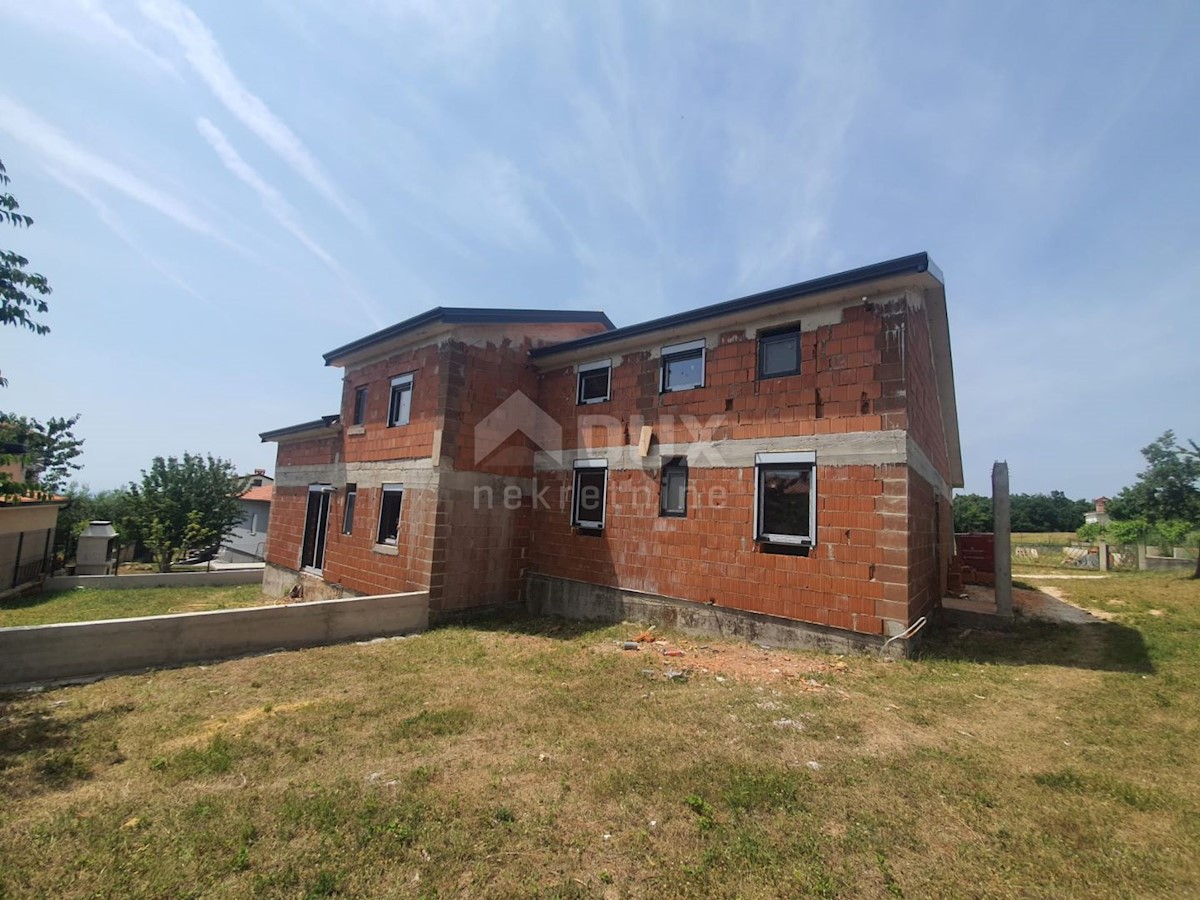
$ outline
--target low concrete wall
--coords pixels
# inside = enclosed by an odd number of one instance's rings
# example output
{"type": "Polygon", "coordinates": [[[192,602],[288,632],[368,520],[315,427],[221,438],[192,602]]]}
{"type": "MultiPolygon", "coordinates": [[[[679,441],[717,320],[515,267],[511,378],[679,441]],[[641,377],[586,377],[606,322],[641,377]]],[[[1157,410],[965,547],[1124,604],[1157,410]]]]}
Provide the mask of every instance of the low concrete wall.
{"type": "Polygon", "coordinates": [[[1192,559],[1146,555],[1145,560],[1145,570],[1193,571],[1196,567],[1196,561],[1192,559]]]}
{"type": "MultiPolygon", "coordinates": [[[[883,652],[884,639],[778,617],[538,574],[529,574],[526,581],[526,606],[531,615],[549,615],[578,620],[612,622],[629,621],[658,624],[698,636],[710,636],[739,640],[776,647],[823,650],[836,653],[857,652],[883,652]]],[[[895,640],[887,647],[887,655],[899,658],[909,655],[916,647],[912,640],[895,640]]]]}
{"type": "Polygon", "coordinates": [[[322,576],[308,572],[300,572],[273,564],[268,562],[261,574],[264,594],[269,597],[287,597],[298,584],[302,589],[304,600],[323,600],[362,596],[359,592],[353,591],[339,584],[332,584],[324,581],[322,576]]]}
{"type": "Polygon", "coordinates": [[[0,685],[34,684],[228,658],[280,649],[292,649],[422,631],[428,627],[428,592],[416,592],[380,596],[184,614],[0,629],[0,685]]]}
{"type": "Polygon", "coordinates": [[[227,570],[205,572],[188,572],[76,576],[54,576],[46,579],[45,590],[65,590],[81,587],[104,589],[121,589],[155,587],[216,586],[226,586],[259,583],[263,580],[263,569],[249,569],[227,570]]]}

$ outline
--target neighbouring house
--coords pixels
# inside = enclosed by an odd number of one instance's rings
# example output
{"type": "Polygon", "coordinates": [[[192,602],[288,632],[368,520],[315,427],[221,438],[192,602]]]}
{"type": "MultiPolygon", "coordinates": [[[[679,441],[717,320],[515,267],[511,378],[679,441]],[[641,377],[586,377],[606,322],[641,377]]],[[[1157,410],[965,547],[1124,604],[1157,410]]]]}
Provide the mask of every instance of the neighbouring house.
{"type": "Polygon", "coordinates": [[[1084,512],[1085,524],[1096,524],[1102,527],[1107,526],[1111,520],[1110,516],[1107,512],[1107,504],[1110,498],[1103,497],[1094,499],[1095,509],[1084,512]]]}
{"type": "MultiPolygon", "coordinates": [[[[0,498],[0,598],[36,585],[51,573],[52,556],[58,513],[68,502],[67,498],[59,496],[0,498]]],[[[24,468],[18,463],[3,467],[14,482],[21,483],[24,479],[24,468]]]]}
{"type": "Polygon", "coordinates": [[[785,643],[877,647],[939,609],[952,552],[951,489],[963,484],[945,291],[939,270],[922,253],[618,329],[602,313],[438,308],[328,352],[324,362],[344,370],[341,412],[261,435],[279,444],[264,588],[281,594],[301,584],[309,597],[428,590],[431,621],[443,621],[523,602],[536,612],[602,619],[637,618],[785,643]]]}
{"type": "Polygon", "coordinates": [[[220,558],[228,562],[261,562],[264,558],[274,481],[263,469],[255,469],[252,475],[247,476],[247,489],[237,498],[242,511],[242,520],[221,543],[220,558]]]}

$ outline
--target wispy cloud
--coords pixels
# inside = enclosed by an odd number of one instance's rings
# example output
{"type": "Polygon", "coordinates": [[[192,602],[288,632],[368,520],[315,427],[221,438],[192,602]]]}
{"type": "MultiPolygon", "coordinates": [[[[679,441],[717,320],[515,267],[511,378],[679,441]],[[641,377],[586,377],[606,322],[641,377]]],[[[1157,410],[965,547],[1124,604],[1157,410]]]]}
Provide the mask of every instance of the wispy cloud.
{"type": "Polygon", "coordinates": [[[207,118],[199,117],[196,122],[197,128],[229,171],[254,190],[271,216],[303,245],[323,262],[341,275],[344,271],[334,258],[310,236],[299,225],[294,211],[280,193],[263,179],[240,155],[220,130],[207,118]]]}
{"type": "Polygon", "coordinates": [[[265,180],[235,149],[221,130],[204,116],[196,119],[197,128],[228,170],[254,191],[269,214],[307,249],[339,277],[344,287],[359,303],[366,314],[379,324],[380,319],[373,305],[365,298],[354,284],[350,273],[301,226],[295,211],[279,191],[265,180]]]}
{"type": "Polygon", "coordinates": [[[94,180],[163,215],[182,226],[231,247],[236,246],[185,202],[111,162],[76,144],[24,106],[0,94],[0,129],[40,154],[44,162],[63,171],[94,180]]]}
{"type": "Polygon", "coordinates": [[[125,26],[117,22],[110,13],[95,0],[0,0],[0,14],[17,19],[38,28],[64,32],[89,43],[108,45],[117,50],[126,58],[147,63],[160,70],[178,76],[175,66],[167,59],[147,45],[125,26]]]}
{"type": "Polygon", "coordinates": [[[189,64],[231,114],[256,135],[345,217],[360,227],[365,227],[365,219],[342,195],[298,136],[256,95],[246,88],[229,65],[212,33],[190,8],[177,0],[142,0],[140,8],[145,16],[171,34],[179,43],[189,64]]]}
{"type": "Polygon", "coordinates": [[[107,204],[80,183],[53,166],[44,165],[44,171],[63,186],[75,193],[87,202],[93,209],[99,218],[113,233],[162,276],[181,290],[201,302],[212,305],[212,301],[204,296],[160,259],[145,249],[141,241],[136,238],[107,204]]]}

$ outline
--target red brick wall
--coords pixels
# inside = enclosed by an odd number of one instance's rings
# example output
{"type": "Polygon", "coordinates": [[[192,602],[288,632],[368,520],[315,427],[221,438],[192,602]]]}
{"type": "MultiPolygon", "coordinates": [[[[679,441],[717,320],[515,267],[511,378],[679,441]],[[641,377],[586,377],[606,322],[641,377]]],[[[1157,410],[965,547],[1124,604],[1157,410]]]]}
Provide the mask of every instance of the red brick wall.
{"type": "Polygon", "coordinates": [[[434,433],[441,423],[440,363],[442,353],[437,346],[430,345],[396,354],[347,372],[343,383],[342,418],[347,462],[380,461],[428,457],[432,450],[434,433]],[[388,428],[387,421],[392,377],[414,372],[409,424],[388,428]],[[355,392],[357,388],[365,385],[369,389],[363,435],[346,433],[352,421],[355,392]]]}
{"type": "Polygon", "coordinates": [[[754,468],[692,468],[689,472],[689,506],[687,519],[659,517],[658,471],[610,470],[605,530],[599,537],[574,531],[570,525],[570,472],[541,473],[550,510],[535,510],[530,566],[537,573],[785,617],[877,635],[882,632],[882,616],[907,621],[908,574],[905,544],[907,479],[904,466],[818,466],[818,544],[808,558],[764,552],[753,540],[754,468]]]}
{"type": "Polygon", "coordinates": [[[909,616],[911,621],[931,613],[943,595],[950,552],[952,513],[948,504],[925,479],[910,469],[908,475],[909,490],[908,505],[908,534],[909,616]]]}
{"type": "Polygon", "coordinates": [[[359,488],[351,536],[342,534],[345,491],[339,489],[331,506],[324,572],[325,581],[344,585],[352,590],[367,594],[375,594],[426,589],[429,585],[437,495],[431,489],[406,486],[402,506],[396,556],[375,549],[383,490],[359,488]]]}
{"type": "Polygon", "coordinates": [[[905,355],[905,379],[907,383],[907,403],[909,411],[909,434],[924,452],[940,475],[948,484],[951,478],[940,401],[934,367],[926,309],[909,310],[906,320],[908,351],[905,355]]]}
{"type": "MultiPolygon", "coordinates": [[[[611,401],[583,406],[576,405],[577,376],[572,366],[542,372],[538,403],[564,426],[563,440],[565,449],[637,442],[636,433],[621,441],[626,431],[635,432],[640,424],[660,425],[655,437],[663,442],[859,432],[906,427],[903,360],[895,326],[903,321],[903,312],[867,304],[844,309],[842,322],[801,334],[801,374],[758,381],[757,377],[757,339],[739,331],[726,332],[706,352],[705,387],[665,394],[659,392],[660,358],[651,358],[649,350],[625,354],[612,372],[611,401]],[[620,420],[614,435],[604,428],[579,428],[580,417],[604,417],[620,420]],[[691,427],[682,417],[692,417],[691,427]]],[[[604,349],[598,347],[594,359],[607,358],[604,349]]]]}

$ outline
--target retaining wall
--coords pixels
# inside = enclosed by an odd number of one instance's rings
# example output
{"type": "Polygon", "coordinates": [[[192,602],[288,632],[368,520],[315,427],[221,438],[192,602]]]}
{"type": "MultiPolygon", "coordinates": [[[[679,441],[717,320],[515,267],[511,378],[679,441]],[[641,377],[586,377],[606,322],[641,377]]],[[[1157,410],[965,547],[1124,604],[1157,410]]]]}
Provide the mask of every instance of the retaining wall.
{"type": "Polygon", "coordinates": [[[378,596],[183,614],[37,626],[0,628],[0,685],[36,684],[228,658],[280,649],[293,649],[423,631],[428,625],[428,592],[416,592],[378,596]]]}

